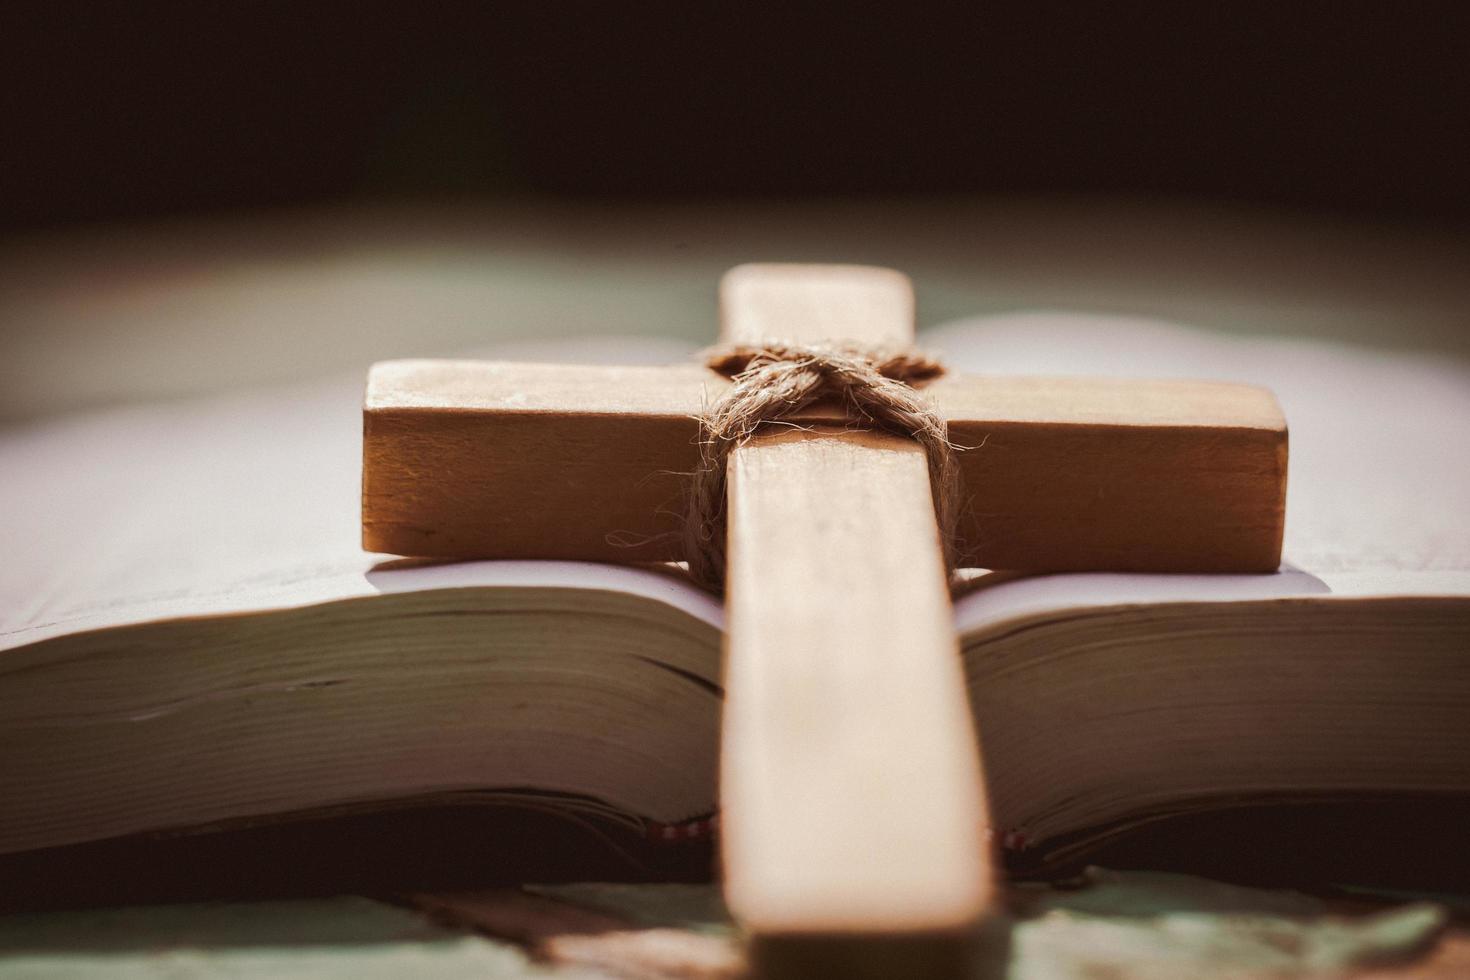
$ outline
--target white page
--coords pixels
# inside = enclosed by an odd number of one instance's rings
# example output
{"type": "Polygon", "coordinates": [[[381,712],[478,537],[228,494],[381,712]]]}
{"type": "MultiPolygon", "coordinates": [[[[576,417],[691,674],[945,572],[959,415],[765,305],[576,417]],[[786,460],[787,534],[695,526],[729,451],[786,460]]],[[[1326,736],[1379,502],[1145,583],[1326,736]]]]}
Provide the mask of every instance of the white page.
{"type": "Polygon", "coordinates": [[[957,600],[957,626],[965,632],[999,620],[1062,609],[1139,603],[1260,601],[1269,599],[1423,595],[1470,597],[1470,365],[1455,361],[1322,343],[1210,334],[1137,318],[1037,313],[961,321],[928,332],[922,341],[954,367],[972,373],[1082,375],[1236,381],[1270,387],[1281,402],[1290,432],[1288,499],[1283,573],[1271,576],[1095,574],[1037,576],[980,590],[957,600]]]}
{"type": "MultiPolygon", "coordinates": [[[[0,650],[76,631],[183,616],[226,614],[303,605],[365,595],[415,582],[432,589],[450,573],[409,570],[372,576],[371,571],[383,558],[360,550],[361,409],[363,378],[354,376],[307,385],[65,418],[0,432],[0,650]]],[[[707,619],[718,618],[718,604],[662,574],[579,563],[555,563],[555,569],[479,562],[458,570],[452,580],[461,584],[548,584],[641,592],[707,619]]],[[[493,356],[543,360],[662,361],[688,355],[685,346],[642,339],[504,345],[493,356]]]]}

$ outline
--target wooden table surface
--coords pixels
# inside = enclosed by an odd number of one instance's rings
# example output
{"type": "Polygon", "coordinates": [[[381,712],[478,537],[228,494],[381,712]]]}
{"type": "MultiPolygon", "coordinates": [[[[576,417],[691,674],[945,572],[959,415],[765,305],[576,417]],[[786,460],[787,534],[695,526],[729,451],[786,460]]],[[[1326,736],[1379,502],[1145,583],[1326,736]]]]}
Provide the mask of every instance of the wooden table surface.
{"type": "MultiPolygon", "coordinates": [[[[741,946],[713,885],[627,885],[590,883],[378,898],[347,897],[247,903],[206,903],[0,916],[0,977],[145,980],[227,976],[233,978],[348,977],[357,980],[415,975],[425,980],[497,977],[618,977],[627,980],[712,980],[742,975],[741,946]]],[[[1324,978],[1439,980],[1470,975],[1470,899],[1439,896],[1428,902],[1406,896],[1325,900],[1297,893],[1237,887],[1181,875],[1097,871],[1071,887],[1013,886],[1006,895],[1013,919],[997,975],[1017,980],[1064,978],[1324,978]]]]}

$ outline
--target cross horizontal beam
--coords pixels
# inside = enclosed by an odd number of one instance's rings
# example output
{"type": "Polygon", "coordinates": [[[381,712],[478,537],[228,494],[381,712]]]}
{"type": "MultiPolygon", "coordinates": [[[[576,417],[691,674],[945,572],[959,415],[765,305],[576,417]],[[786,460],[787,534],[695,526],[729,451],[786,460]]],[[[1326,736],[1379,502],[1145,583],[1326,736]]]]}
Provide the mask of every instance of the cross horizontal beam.
{"type": "MultiPolygon", "coordinates": [[[[379,363],[370,374],[364,414],[363,541],[369,551],[446,558],[526,558],[625,561],[678,561],[685,477],[698,462],[696,415],[726,388],[726,378],[699,366],[606,367],[417,360],[379,363]]],[[[962,478],[960,544],[967,564],[976,567],[1056,571],[1264,572],[1278,567],[1284,519],[1288,431],[1275,398],[1265,389],[1224,383],[949,375],[925,388],[949,424],[962,478]]]]}

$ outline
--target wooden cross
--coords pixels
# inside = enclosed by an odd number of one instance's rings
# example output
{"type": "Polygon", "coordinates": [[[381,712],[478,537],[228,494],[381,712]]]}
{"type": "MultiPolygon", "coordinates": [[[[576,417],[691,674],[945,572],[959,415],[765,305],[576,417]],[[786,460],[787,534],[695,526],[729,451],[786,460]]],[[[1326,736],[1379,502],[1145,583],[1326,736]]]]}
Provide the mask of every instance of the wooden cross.
{"type": "MultiPolygon", "coordinates": [[[[771,426],[728,457],[727,641],[720,797],[725,891],[732,912],[752,937],[754,962],[767,975],[946,975],[968,954],[974,927],[992,914],[993,869],[980,761],[961,671],[925,456],[911,439],[818,415],[808,427],[771,426]]],[[[363,534],[368,551],[432,557],[678,561],[682,482],[698,461],[696,416],[729,382],[703,367],[576,367],[454,361],[400,361],[373,367],[365,407],[363,534]]],[[[976,566],[1004,569],[1265,572],[1278,568],[1284,509],[1287,430],[1274,398],[1265,390],[1227,384],[945,376],[926,387],[960,447],[963,511],[958,534],[976,566]]],[[[898,272],[864,267],[755,265],[735,268],[721,282],[722,340],[729,342],[843,343],[890,348],[913,341],[911,284],[898,272]]]]}

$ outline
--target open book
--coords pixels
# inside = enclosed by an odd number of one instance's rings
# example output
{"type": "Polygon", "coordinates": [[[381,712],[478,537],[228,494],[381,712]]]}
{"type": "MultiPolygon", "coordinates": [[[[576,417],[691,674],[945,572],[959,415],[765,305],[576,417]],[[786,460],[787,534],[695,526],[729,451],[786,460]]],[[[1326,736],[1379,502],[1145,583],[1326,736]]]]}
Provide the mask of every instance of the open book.
{"type": "MultiPolygon", "coordinates": [[[[601,834],[676,841],[709,833],[715,813],[722,608],[671,570],[545,562],[426,563],[359,552],[360,377],[314,385],[55,420],[0,435],[0,857],[85,846],[406,807],[520,805],[596,823],[601,834]]],[[[1253,802],[1470,796],[1470,366],[1310,343],[1221,338],[1154,322],[1038,314],[952,324],[922,338],[954,368],[971,372],[1235,379],[1275,389],[1293,437],[1284,566],[1274,576],[1016,575],[975,570],[955,609],[998,832],[1019,867],[1064,867],[1111,835],[1170,815],[1253,802]]],[[[669,349],[631,341],[617,353],[623,360],[665,360],[669,349]]],[[[573,361],[586,352],[564,344],[550,355],[573,361]]]]}

